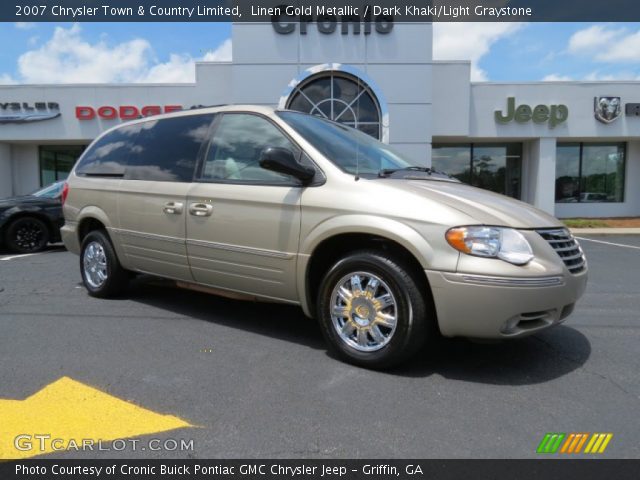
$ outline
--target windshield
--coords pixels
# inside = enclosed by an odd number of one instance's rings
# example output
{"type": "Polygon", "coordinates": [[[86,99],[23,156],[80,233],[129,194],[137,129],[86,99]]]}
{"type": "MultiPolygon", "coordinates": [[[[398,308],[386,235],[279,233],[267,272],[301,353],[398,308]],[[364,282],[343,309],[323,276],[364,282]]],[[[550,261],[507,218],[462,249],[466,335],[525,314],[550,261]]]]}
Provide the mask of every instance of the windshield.
{"type": "Polygon", "coordinates": [[[348,173],[364,175],[370,174],[377,175],[381,170],[392,169],[402,169],[414,166],[425,167],[417,162],[410,160],[388,145],[377,140],[368,135],[350,127],[314,116],[295,112],[277,112],[281,118],[301,135],[328,159],[340,168],[348,173]]]}
{"type": "Polygon", "coordinates": [[[58,182],[51,184],[31,193],[30,195],[42,198],[57,198],[60,196],[64,182],[58,182]]]}

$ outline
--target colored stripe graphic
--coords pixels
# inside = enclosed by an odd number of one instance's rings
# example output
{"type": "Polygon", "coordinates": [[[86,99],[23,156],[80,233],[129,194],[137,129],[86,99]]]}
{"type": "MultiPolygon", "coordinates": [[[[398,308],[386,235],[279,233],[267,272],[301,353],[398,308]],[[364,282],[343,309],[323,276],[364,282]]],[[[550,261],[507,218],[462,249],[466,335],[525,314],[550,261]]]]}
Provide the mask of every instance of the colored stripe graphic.
{"type": "Polygon", "coordinates": [[[583,433],[581,439],[576,447],[574,454],[575,453],[580,453],[582,448],[589,436],[589,433],[583,433]]]}
{"type": "Polygon", "coordinates": [[[570,434],[551,432],[545,435],[537,448],[536,452],[540,454],[552,454],[556,453],[567,454],[577,454],[581,453],[594,454],[602,454],[608,446],[613,436],[613,433],[568,433],[570,434]],[[585,443],[587,447],[583,450],[585,443]]]}
{"type": "Polygon", "coordinates": [[[571,454],[576,453],[580,453],[581,450],[589,435],[588,433],[571,433],[567,438],[561,449],[559,453],[566,453],[571,454]]]}
{"type": "Polygon", "coordinates": [[[545,447],[552,435],[551,433],[547,433],[543,438],[538,447],[536,452],[539,453],[546,453],[545,447]]]}
{"type": "Polygon", "coordinates": [[[568,453],[573,447],[572,443],[573,444],[576,440],[576,436],[578,436],[574,433],[570,433],[572,434],[569,434],[560,451],[560,453],[568,453]]]}
{"type": "Polygon", "coordinates": [[[584,453],[589,453],[593,454],[598,453],[603,453],[606,449],[613,435],[612,433],[594,433],[587,446],[584,453]]]}
{"type": "Polygon", "coordinates": [[[566,435],[565,433],[547,433],[539,445],[537,451],[537,453],[551,454],[556,453],[562,441],[566,435]]]}
{"type": "Polygon", "coordinates": [[[607,432],[606,437],[602,444],[598,453],[604,453],[604,452],[607,447],[613,436],[613,434],[612,433],[608,433],[607,432]]]}

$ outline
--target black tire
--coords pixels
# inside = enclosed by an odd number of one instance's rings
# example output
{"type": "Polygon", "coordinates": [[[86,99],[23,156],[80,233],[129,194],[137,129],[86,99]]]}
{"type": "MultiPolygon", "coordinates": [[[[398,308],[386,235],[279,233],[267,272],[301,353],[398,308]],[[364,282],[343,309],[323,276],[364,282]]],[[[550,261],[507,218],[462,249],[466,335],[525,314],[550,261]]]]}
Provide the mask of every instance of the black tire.
{"type": "Polygon", "coordinates": [[[7,246],[11,251],[24,254],[31,253],[35,253],[43,250],[49,242],[50,236],[49,228],[45,222],[38,218],[30,216],[25,216],[17,219],[10,223],[6,231],[5,242],[7,246]]]}
{"type": "Polygon", "coordinates": [[[80,257],[80,269],[83,283],[89,294],[89,295],[100,298],[107,298],[114,297],[123,292],[126,288],[128,284],[129,276],[126,270],[122,268],[109,238],[106,232],[102,230],[94,230],[85,236],[82,242],[80,257]],[[92,266],[101,272],[106,272],[106,278],[92,276],[92,266]],[[95,253],[95,256],[89,255],[91,258],[95,258],[95,262],[89,259],[85,260],[85,254],[89,248],[93,249],[90,253],[95,253]],[[103,255],[100,254],[100,248],[102,249],[103,255]],[[85,269],[85,261],[88,263],[85,269]],[[102,261],[104,257],[104,264],[102,261]]]}
{"type": "MultiPolygon", "coordinates": [[[[360,251],[352,253],[338,261],[325,275],[319,289],[317,303],[317,314],[323,334],[333,352],[348,363],[372,369],[388,369],[401,363],[412,357],[425,344],[431,325],[435,325],[435,315],[430,293],[425,281],[420,281],[411,269],[398,260],[383,257],[383,253],[376,251],[360,251]],[[391,312],[395,313],[395,330],[383,329],[388,335],[386,342],[377,342],[381,347],[373,351],[360,351],[357,346],[351,345],[339,334],[331,313],[334,307],[332,296],[339,285],[344,285],[344,279],[359,272],[372,274],[385,284],[395,301],[391,310],[380,310],[379,313],[391,312]]],[[[345,324],[350,322],[354,337],[350,341],[360,344],[359,334],[362,330],[355,319],[354,313],[347,314],[337,315],[345,324]]],[[[376,343],[374,336],[369,333],[364,333],[364,348],[371,348],[367,342],[376,343]]],[[[377,318],[375,312],[371,313],[369,308],[372,304],[366,304],[362,311],[377,318]]],[[[376,325],[375,320],[370,320],[370,324],[363,327],[365,332],[376,325]]],[[[345,306],[344,311],[356,312],[353,302],[349,302],[350,308],[345,306]]],[[[363,283],[360,293],[364,293],[367,289],[363,283]]],[[[380,287],[374,287],[376,292],[381,292],[380,287]]],[[[370,299],[377,295],[372,293],[370,299]]]]}

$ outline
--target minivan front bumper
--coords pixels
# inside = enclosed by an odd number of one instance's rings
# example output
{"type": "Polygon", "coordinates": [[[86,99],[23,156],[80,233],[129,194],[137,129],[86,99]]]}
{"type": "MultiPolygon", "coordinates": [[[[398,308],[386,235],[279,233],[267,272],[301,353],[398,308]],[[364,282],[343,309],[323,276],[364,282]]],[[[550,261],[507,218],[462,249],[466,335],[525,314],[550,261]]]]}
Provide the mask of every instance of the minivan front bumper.
{"type": "Polygon", "coordinates": [[[433,295],[441,333],[446,337],[461,336],[475,338],[508,338],[525,336],[560,323],[572,312],[575,302],[583,295],[587,281],[587,269],[578,274],[572,274],[565,270],[566,274],[540,277],[507,277],[445,272],[425,270],[433,295]]]}

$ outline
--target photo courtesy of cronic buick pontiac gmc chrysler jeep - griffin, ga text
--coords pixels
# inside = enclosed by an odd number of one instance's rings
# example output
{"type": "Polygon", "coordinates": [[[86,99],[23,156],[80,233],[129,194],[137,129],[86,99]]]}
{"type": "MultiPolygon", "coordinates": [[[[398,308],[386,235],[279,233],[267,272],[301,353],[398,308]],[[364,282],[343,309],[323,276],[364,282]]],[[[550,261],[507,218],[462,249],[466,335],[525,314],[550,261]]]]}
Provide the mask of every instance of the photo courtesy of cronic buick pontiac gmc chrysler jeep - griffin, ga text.
{"type": "Polygon", "coordinates": [[[133,273],[146,273],[175,280],[179,286],[240,298],[299,304],[305,314],[318,320],[330,348],[346,361],[370,368],[387,368],[410,358],[434,335],[492,339],[518,338],[561,323],[572,311],[587,283],[587,264],[580,246],[559,220],[522,202],[467,185],[409,160],[388,145],[350,127],[306,114],[255,106],[221,106],[143,118],[108,130],[94,141],[75,165],[63,190],[65,224],[60,232],[69,251],[79,254],[82,279],[90,295],[107,298],[122,292],[133,273]]]}

